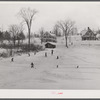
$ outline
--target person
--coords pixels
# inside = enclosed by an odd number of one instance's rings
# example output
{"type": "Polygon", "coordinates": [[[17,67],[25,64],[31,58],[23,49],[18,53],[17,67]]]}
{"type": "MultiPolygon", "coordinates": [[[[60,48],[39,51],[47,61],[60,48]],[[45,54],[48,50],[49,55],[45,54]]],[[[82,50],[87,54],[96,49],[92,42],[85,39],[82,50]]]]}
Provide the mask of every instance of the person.
{"type": "Polygon", "coordinates": [[[58,55],[57,58],[58,59],[59,59],[58,55]]]}
{"type": "Polygon", "coordinates": [[[45,57],[47,57],[47,52],[45,52],[45,57]]]}
{"type": "Polygon", "coordinates": [[[79,68],[79,66],[76,67],[79,68]]]}
{"type": "Polygon", "coordinates": [[[34,65],[32,61],[31,66],[31,68],[34,68],[34,65]]]}
{"type": "Polygon", "coordinates": [[[14,58],[11,58],[12,63],[14,60],[14,58]]]}
{"type": "Polygon", "coordinates": [[[51,50],[51,54],[52,56],[54,51],[52,50],[51,50]]]}
{"type": "Polygon", "coordinates": [[[57,67],[58,69],[58,64],[57,67]]]}

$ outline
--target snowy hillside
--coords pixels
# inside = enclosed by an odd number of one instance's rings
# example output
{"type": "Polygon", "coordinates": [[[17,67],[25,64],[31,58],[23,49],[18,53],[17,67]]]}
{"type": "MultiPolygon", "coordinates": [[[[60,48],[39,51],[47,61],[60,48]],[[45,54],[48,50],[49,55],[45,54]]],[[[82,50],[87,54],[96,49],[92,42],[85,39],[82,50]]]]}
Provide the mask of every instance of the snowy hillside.
{"type": "Polygon", "coordinates": [[[65,46],[65,42],[63,38],[58,38],[57,48],[55,50],[54,48],[54,53],[55,54],[51,55],[51,49],[47,49],[44,51],[39,51],[35,56],[32,52],[30,58],[27,53],[20,56],[15,56],[14,58],[14,62],[11,62],[11,58],[9,58],[3,59],[5,58],[0,59],[0,89],[100,89],[100,60],[99,62],[100,56],[100,47],[97,47],[95,48],[91,46],[72,46],[67,49],[65,46]],[[31,68],[31,62],[35,63],[34,64],[34,68],[31,68]],[[47,52],[47,57],[45,57],[45,52],[47,52]],[[59,57],[59,59],[55,59],[57,58],[58,55],[59,57]],[[58,69],[57,67],[58,64],[58,69]],[[78,65],[78,69],[77,67],[78,65]]]}

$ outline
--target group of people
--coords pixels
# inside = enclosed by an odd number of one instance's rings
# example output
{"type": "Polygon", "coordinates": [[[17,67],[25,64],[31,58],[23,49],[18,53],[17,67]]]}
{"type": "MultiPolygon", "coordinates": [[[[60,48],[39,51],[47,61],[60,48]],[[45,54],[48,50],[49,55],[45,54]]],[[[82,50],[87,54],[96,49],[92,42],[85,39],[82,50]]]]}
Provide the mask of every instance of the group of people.
{"type": "MultiPolygon", "coordinates": [[[[54,53],[54,50],[51,50],[51,55],[55,54],[54,53]]],[[[47,57],[47,52],[45,52],[45,57],[47,57]]],[[[59,59],[59,57],[58,55],[56,59],[59,59]]],[[[58,64],[57,67],[58,69],[58,64]]]]}
{"type": "MultiPolygon", "coordinates": [[[[35,63],[31,62],[31,68],[34,68],[34,64],[35,63]]],[[[54,54],[54,50],[51,50],[51,55],[53,55],[54,54]]],[[[14,58],[12,56],[11,61],[12,62],[14,62],[14,58]]],[[[47,57],[47,52],[45,52],[45,57],[47,57]]],[[[58,55],[56,59],[59,59],[59,57],[58,55]]],[[[36,52],[34,52],[34,55],[36,55],[36,52]]],[[[30,56],[30,53],[28,53],[28,56],[30,56]]],[[[58,64],[57,67],[58,69],[58,64]]]]}
{"type": "MultiPolygon", "coordinates": [[[[55,50],[51,50],[51,55],[53,55],[54,51],[55,50]]],[[[45,52],[45,57],[47,57],[47,52],[45,52]]]]}
{"type": "MultiPolygon", "coordinates": [[[[31,66],[31,68],[34,68],[34,63],[32,61],[31,66]]],[[[12,56],[11,61],[12,62],[14,62],[14,58],[12,56]]],[[[34,55],[36,55],[36,52],[34,52],[34,55]]],[[[30,56],[30,53],[28,53],[28,56],[30,56]]]]}
{"type": "MultiPolygon", "coordinates": [[[[34,63],[32,61],[31,66],[31,68],[34,68],[34,63]]],[[[54,50],[51,50],[51,55],[55,54],[54,53],[54,50]]],[[[47,57],[47,52],[45,52],[45,57],[47,57]]],[[[79,68],[79,65],[77,65],[76,68],[79,68]]],[[[58,55],[56,59],[59,59],[59,57],[58,55]]],[[[59,68],[58,63],[56,67],[58,68],[58,66],[59,68]]],[[[34,56],[36,54],[35,52],[34,56]]]]}

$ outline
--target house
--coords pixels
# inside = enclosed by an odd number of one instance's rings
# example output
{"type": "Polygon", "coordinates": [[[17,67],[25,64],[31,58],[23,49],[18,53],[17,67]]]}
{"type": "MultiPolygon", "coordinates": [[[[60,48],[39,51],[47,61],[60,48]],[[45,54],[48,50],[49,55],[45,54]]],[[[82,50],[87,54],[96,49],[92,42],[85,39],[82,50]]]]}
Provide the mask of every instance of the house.
{"type": "Polygon", "coordinates": [[[94,34],[94,33],[88,26],[88,28],[85,34],[83,35],[82,36],[82,40],[96,40],[96,34],[94,34]]]}
{"type": "Polygon", "coordinates": [[[48,33],[50,32],[45,32],[43,36],[43,42],[57,42],[56,35],[51,33],[52,32],[48,33]]]}
{"type": "Polygon", "coordinates": [[[56,48],[56,44],[51,42],[47,42],[45,45],[45,48],[56,48]]]}

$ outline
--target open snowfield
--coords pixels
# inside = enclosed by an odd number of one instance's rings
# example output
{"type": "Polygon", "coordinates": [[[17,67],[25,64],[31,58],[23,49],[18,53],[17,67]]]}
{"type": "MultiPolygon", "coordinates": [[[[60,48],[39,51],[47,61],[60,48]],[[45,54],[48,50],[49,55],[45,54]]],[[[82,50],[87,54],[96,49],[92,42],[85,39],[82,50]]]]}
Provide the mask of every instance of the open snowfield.
{"type": "Polygon", "coordinates": [[[58,44],[56,49],[54,49],[54,55],[51,55],[51,49],[47,49],[44,51],[39,51],[35,56],[32,52],[30,57],[26,54],[24,54],[20,56],[15,56],[14,58],[14,62],[11,62],[11,58],[0,58],[0,89],[100,89],[100,48],[98,45],[97,47],[91,46],[72,46],[67,49],[64,45],[64,40],[60,39],[62,40],[58,41],[58,44]],[[31,62],[33,62],[35,68],[31,68],[31,62]],[[48,53],[48,57],[45,57],[44,54],[46,52],[48,53]],[[59,59],[56,59],[57,56],[59,56],[59,59]],[[79,68],[76,67],[79,66],[79,68]],[[58,69],[57,67],[58,64],[58,69]]]}

